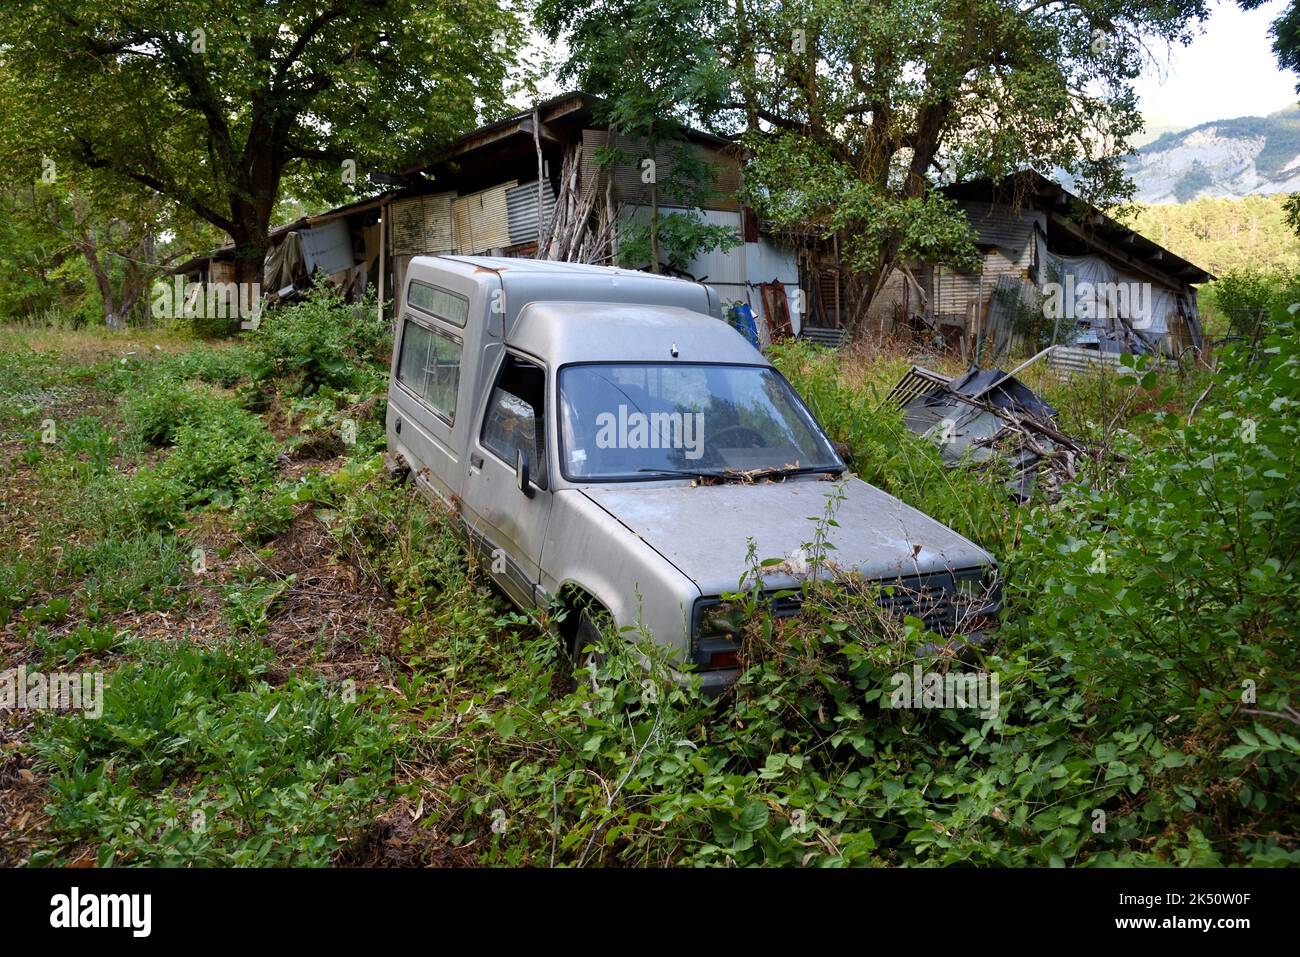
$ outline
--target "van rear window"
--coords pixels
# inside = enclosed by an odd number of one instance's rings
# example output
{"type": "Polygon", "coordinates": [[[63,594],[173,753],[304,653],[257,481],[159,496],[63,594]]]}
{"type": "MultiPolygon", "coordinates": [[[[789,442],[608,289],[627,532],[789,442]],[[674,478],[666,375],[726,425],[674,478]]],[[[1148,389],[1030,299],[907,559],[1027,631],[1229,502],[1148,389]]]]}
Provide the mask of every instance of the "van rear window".
{"type": "Polygon", "coordinates": [[[463,297],[417,280],[412,280],[408,286],[407,299],[409,305],[431,315],[460,327],[465,327],[468,314],[468,301],[463,297]]]}

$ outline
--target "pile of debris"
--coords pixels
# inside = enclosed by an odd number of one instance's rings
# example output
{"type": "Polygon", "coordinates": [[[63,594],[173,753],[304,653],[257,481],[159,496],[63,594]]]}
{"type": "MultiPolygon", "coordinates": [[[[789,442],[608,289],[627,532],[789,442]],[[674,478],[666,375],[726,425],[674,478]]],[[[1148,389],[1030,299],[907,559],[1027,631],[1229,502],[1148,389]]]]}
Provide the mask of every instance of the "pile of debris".
{"type": "Polygon", "coordinates": [[[1075,479],[1079,457],[1095,451],[1061,432],[1055,425],[1056,410],[1011,374],[998,369],[984,370],[974,365],[962,377],[950,378],[915,365],[907,372],[886,398],[902,408],[908,429],[931,438],[939,445],[942,459],[950,468],[962,464],[975,468],[1005,466],[1010,472],[1009,488],[1018,501],[1028,501],[1038,480],[1047,483],[1047,495],[1054,498],[1062,485],[1075,479]]]}

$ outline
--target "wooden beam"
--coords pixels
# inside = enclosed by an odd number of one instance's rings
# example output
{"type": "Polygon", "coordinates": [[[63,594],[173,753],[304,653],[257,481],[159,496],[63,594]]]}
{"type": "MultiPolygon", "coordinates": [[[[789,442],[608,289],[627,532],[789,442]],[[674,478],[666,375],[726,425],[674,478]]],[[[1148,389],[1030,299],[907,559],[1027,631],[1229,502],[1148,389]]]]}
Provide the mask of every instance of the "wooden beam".
{"type": "Polygon", "coordinates": [[[1188,284],[1186,280],[1181,280],[1130,256],[1116,248],[1110,248],[1074,223],[1052,211],[1049,215],[1050,220],[1069,234],[1104,256],[1108,256],[1147,276],[1160,284],[1174,288],[1188,284]]]}

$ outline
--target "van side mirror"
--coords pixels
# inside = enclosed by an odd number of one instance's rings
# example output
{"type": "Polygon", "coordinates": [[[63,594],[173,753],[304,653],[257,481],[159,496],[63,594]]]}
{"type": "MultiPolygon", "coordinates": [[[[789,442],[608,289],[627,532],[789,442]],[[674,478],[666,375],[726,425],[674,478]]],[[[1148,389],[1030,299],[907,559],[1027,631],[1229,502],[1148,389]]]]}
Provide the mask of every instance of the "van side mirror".
{"type": "Polygon", "coordinates": [[[528,458],[526,452],[519,447],[516,451],[515,478],[517,487],[524,495],[530,498],[534,496],[534,491],[530,483],[528,458]]]}
{"type": "Polygon", "coordinates": [[[853,461],[853,457],[850,448],[847,443],[838,442],[834,444],[834,449],[844,463],[851,466],[853,461]]]}

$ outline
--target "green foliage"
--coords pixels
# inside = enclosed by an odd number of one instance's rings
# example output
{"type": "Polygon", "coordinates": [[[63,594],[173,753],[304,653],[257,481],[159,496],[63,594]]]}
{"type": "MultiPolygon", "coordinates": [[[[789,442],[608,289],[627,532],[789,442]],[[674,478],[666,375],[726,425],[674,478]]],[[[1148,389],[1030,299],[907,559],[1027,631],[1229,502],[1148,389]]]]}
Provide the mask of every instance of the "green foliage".
{"type": "Polygon", "coordinates": [[[1251,335],[1265,315],[1275,292],[1271,278],[1259,272],[1242,270],[1230,272],[1218,278],[1214,288],[1214,297],[1217,304],[1227,317],[1233,332],[1239,335],[1251,335]]]}
{"type": "Polygon", "coordinates": [[[193,349],[170,356],[160,364],[167,373],[171,373],[182,379],[194,379],[227,388],[237,385],[251,374],[255,351],[252,345],[243,342],[226,345],[193,349]]]}
{"type": "Polygon", "coordinates": [[[1187,260],[1217,275],[1239,270],[1294,271],[1300,268],[1300,242],[1287,214],[1289,198],[1283,195],[1244,197],[1240,199],[1202,198],[1180,203],[1136,207],[1123,219],[1135,230],[1187,260]]]}
{"type": "Polygon", "coordinates": [[[0,9],[0,43],[6,51],[0,82],[8,115],[4,128],[5,167],[34,182],[47,155],[61,172],[95,171],[124,194],[131,184],[145,184],[173,204],[230,236],[237,247],[238,281],[250,281],[265,252],[270,216],[284,184],[301,196],[342,202],[355,197],[339,171],[344,160],[353,160],[358,183],[364,183],[365,170],[391,163],[395,155],[417,155],[477,124],[482,114],[503,113],[509,86],[505,78],[524,31],[516,15],[493,0],[459,0],[455,4],[406,1],[343,6],[323,15],[315,2],[288,0],[269,8],[244,0],[184,1],[125,10],[113,2],[90,2],[51,18],[45,3],[17,1],[0,9]]]}
{"type": "Polygon", "coordinates": [[[122,539],[101,539],[70,549],[67,559],[69,575],[85,578],[79,594],[91,619],[102,613],[111,613],[129,610],[154,610],[168,607],[177,599],[173,589],[183,582],[182,569],[185,555],[176,540],[155,533],[139,537],[122,539]]]}
{"type": "Polygon", "coordinates": [[[263,317],[254,335],[256,355],[252,362],[253,378],[265,389],[278,389],[292,395],[310,395],[327,386],[367,393],[380,391],[375,367],[392,347],[388,325],[378,320],[373,298],[369,296],[355,306],[345,305],[335,291],[321,285],[305,300],[270,312],[263,317]]]}
{"type": "MultiPolygon", "coordinates": [[[[707,223],[699,211],[662,213],[655,220],[656,239],[660,261],[670,274],[685,274],[695,257],[716,249],[725,254],[743,243],[735,228],[707,223]]],[[[619,264],[630,267],[638,267],[650,262],[652,258],[651,229],[649,222],[629,218],[620,228],[619,241],[619,264]]]]}
{"type": "Polygon", "coordinates": [[[277,444],[258,416],[238,407],[232,400],[213,406],[209,416],[194,422],[184,422],[175,430],[175,447],[159,467],[160,476],[180,483],[186,488],[189,503],[195,505],[210,503],[229,507],[242,493],[270,481],[279,452],[277,444]]]}
{"type": "Polygon", "coordinates": [[[143,441],[156,446],[170,446],[176,442],[178,430],[184,425],[192,426],[220,413],[220,400],[209,390],[175,379],[164,377],[145,384],[141,389],[131,392],[124,401],[123,413],[127,422],[143,441]]]}
{"type": "Polygon", "coordinates": [[[268,616],[272,606],[294,583],[294,576],[280,579],[255,578],[247,581],[235,581],[225,586],[225,617],[236,633],[255,636],[265,634],[268,627],[268,616]]]}
{"type": "Polygon", "coordinates": [[[1205,296],[1207,318],[1211,328],[1217,323],[1226,324],[1226,331],[1237,336],[1252,338],[1260,331],[1273,324],[1285,321],[1292,313],[1291,305],[1300,300],[1300,272],[1286,272],[1246,268],[1230,270],[1206,287],[1205,296]]]}
{"type": "Polygon", "coordinates": [[[726,85],[716,53],[697,24],[701,6],[696,0],[666,0],[649,4],[643,0],[608,0],[583,6],[581,17],[567,0],[546,0],[538,6],[538,24],[554,38],[571,26],[568,38],[570,56],[560,75],[585,91],[603,97],[596,118],[618,134],[615,147],[598,152],[600,164],[629,170],[645,184],[637,200],[644,208],[619,224],[618,248],[620,265],[683,273],[694,258],[717,248],[725,252],[743,242],[734,228],[706,222],[700,210],[715,193],[716,168],[686,138],[681,124],[683,107],[719,96],[726,85]],[[653,163],[648,180],[645,160],[653,163]]]}
{"type": "MultiPolygon", "coordinates": [[[[100,719],[74,714],[42,717],[32,744],[50,778],[54,821],[65,842],[89,841],[97,845],[100,866],[138,864],[173,866],[324,866],[338,847],[338,839],[364,824],[369,806],[392,790],[393,737],[382,710],[345,702],[340,688],[296,677],[277,689],[260,679],[271,657],[260,645],[239,643],[208,647],[183,643],[156,645],[141,642],[134,648],[140,660],[109,675],[100,719]]],[[[34,865],[60,862],[57,850],[34,856],[34,865]]]]}
{"type": "MultiPolygon", "coordinates": [[[[134,505],[82,508],[161,483],[188,503],[208,482],[195,468],[232,445],[272,442],[258,418],[213,389],[214,418],[176,423],[174,445],[155,466],[131,469],[143,446],[111,423],[82,422],[27,467],[80,490],[13,559],[0,560],[0,605],[12,630],[45,662],[111,666],[103,718],[42,714],[30,741],[49,786],[53,837],[32,863],[62,863],[91,845],[103,864],[325,864],[405,792],[394,783],[393,764],[434,769],[421,823],[454,853],[501,865],[934,866],[1295,865],[1300,747],[1293,694],[1300,673],[1296,408],[1300,405],[1300,337],[1275,285],[1260,342],[1223,348],[1215,374],[1163,374],[1134,359],[1123,373],[1036,382],[1067,433],[1120,456],[1085,462],[1057,501],[1010,502],[998,475],[944,468],[935,446],[909,432],[883,396],[910,364],[907,356],[864,358],[786,343],[771,354],[836,440],[848,443],[861,476],[975,540],[999,557],[1006,591],[996,642],[961,661],[920,651],[937,640],[919,621],[884,615],[878,587],[806,586],[801,616],[772,620],[760,598],[769,557],[755,553],[733,593],[745,669],[738,685],[715,702],[672,680],[661,652],[634,628],[597,634],[594,657],[575,675],[564,651],[577,608],[557,603],[528,616],[512,611],[463,552],[453,517],[383,476],[373,443],[358,441],[340,467],[277,480],[257,456],[216,483],[234,500],[230,529],[253,540],[276,535],[301,508],[314,505],[348,564],[385,585],[406,625],[375,663],[400,695],[348,703],[339,687],[284,674],[299,667],[256,642],[129,642],[101,619],[112,608],[166,607],[188,583],[188,548],[134,505]],[[999,681],[997,708],[892,708],[895,679],[914,668],[999,681]]],[[[258,567],[215,585],[229,631],[265,634],[293,578],[258,567]]],[[[331,429],[359,395],[324,383],[305,397],[274,396],[273,410],[310,436],[331,429]]],[[[110,365],[47,379],[39,364],[0,357],[26,390],[64,381],[108,381],[115,393],[141,393],[149,365],[110,365]]],[[[807,551],[816,556],[834,514],[834,485],[819,519],[809,522],[807,551]]],[[[296,369],[264,383],[296,390],[305,377],[296,369]]]]}
{"type": "Polygon", "coordinates": [[[853,456],[853,469],[862,479],[914,505],[998,555],[1013,541],[1023,520],[1021,510],[1010,501],[997,483],[965,479],[964,474],[947,471],[934,443],[911,432],[903,423],[901,411],[884,401],[884,396],[908,366],[900,362],[894,370],[882,370],[881,380],[864,387],[852,387],[835,376],[835,355],[800,342],[781,343],[770,350],[771,359],[789,380],[833,439],[847,444],[853,456]]]}
{"type": "Polygon", "coordinates": [[[127,633],[106,625],[81,624],[57,637],[53,637],[47,634],[36,636],[36,646],[42,650],[42,662],[47,665],[65,666],[73,664],[83,658],[93,658],[108,654],[121,648],[127,643],[128,637],[127,633]]]}

